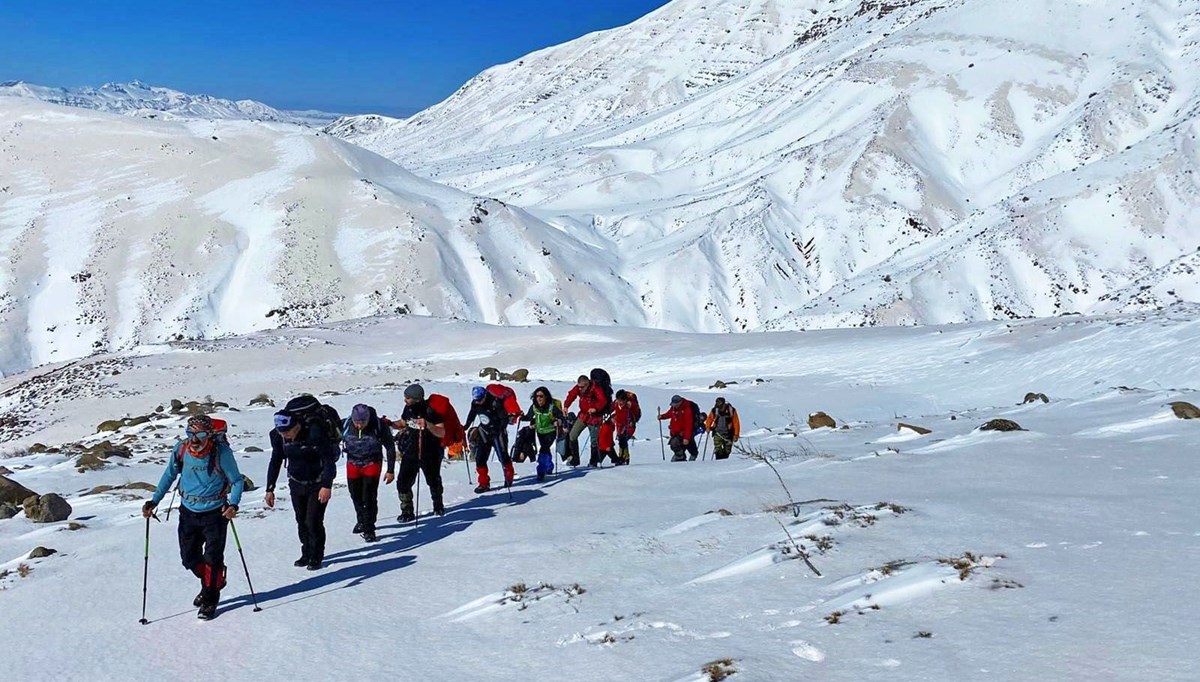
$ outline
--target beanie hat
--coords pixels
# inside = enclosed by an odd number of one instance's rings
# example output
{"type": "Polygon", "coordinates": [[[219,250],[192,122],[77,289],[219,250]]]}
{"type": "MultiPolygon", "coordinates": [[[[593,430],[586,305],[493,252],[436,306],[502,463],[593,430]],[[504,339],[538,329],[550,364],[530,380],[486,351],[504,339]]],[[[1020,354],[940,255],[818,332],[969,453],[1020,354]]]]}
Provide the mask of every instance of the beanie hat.
{"type": "Polygon", "coordinates": [[[405,388],[403,393],[404,397],[420,401],[424,399],[425,395],[425,391],[421,385],[414,383],[405,388]]]}
{"type": "Polygon", "coordinates": [[[366,422],[370,420],[370,408],[364,404],[356,404],[351,411],[351,421],[366,422]]]}
{"type": "Polygon", "coordinates": [[[680,404],[684,399],[679,395],[677,394],[672,396],[669,403],[673,406],[680,404]]]}

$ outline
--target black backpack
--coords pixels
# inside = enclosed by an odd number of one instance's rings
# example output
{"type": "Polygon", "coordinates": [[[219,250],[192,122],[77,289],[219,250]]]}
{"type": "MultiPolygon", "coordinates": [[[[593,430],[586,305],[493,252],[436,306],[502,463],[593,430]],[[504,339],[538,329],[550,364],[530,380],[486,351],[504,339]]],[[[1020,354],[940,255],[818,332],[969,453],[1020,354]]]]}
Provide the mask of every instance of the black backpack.
{"type": "Polygon", "coordinates": [[[591,381],[600,386],[606,399],[606,404],[601,413],[606,414],[611,413],[614,392],[612,386],[610,375],[607,371],[601,368],[593,368],[590,372],[589,376],[591,381]]]}
{"type": "Polygon", "coordinates": [[[685,399],[689,405],[692,412],[693,422],[693,438],[705,431],[705,425],[706,415],[697,403],[693,401],[685,399]]]}
{"type": "Polygon", "coordinates": [[[329,405],[323,404],[311,395],[302,395],[289,400],[285,406],[284,411],[296,418],[311,432],[316,433],[334,446],[340,449],[343,431],[342,426],[343,421],[335,408],[329,405]]]}
{"type": "Polygon", "coordinates": [[[521,428],[518,432],[510,453],[513,460],[519,463],[529,460],[536,460],[537,456],[537,447],[535,443],[535,433],[533,427],[526,426],[521,428]]]}

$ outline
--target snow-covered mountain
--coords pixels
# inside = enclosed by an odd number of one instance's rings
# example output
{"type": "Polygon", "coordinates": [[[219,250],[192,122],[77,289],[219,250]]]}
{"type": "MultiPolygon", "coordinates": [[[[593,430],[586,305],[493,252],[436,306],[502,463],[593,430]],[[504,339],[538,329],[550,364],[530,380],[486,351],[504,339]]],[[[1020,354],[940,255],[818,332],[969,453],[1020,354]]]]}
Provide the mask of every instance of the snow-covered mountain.
{"type": "Polygon", "coordinates": [[[408,312],[508,324],[571,322],[644,324],[639,303],[615,269],[611,255],[502,202],[470,195],[415,177],[390,161],[312,129],[290,125],[233,121],[160,121],[123,117],[8,97],[0,104],[0,372],[176,338],[198,338],[387,313],[408,312]]]}
{"type": "Polygon", "coordinates": [[[280,110],[253,100],[229,100],[206,95],[193,95],[163,87],[151,86],[136,80],[129,83],[108,83],[98,87],[65,88],[41,86],[20,81],[0,82],[0,96],[29,98],[51,103],[125,115],[152,118],[186,118],[255,120],[292,123],[317,127],[328,125],[341,115],[313,110],[296,111],[280,110]]]}
{"type": "Polygon", "coordinates": [[[1200,1],[1136,0],[1127,3],[1008,0],[676,0],[628,26],[589,35],[483,72],[443,102],[402,122],[335,132],[437,181],[514,203],[605,246],[644,304],[650,325],[713,331],[880,324],[932,323],[1158,307],[1177,300],[1200,301],[1200,192],[1197,188],[1200,122],[1200,1]]]}

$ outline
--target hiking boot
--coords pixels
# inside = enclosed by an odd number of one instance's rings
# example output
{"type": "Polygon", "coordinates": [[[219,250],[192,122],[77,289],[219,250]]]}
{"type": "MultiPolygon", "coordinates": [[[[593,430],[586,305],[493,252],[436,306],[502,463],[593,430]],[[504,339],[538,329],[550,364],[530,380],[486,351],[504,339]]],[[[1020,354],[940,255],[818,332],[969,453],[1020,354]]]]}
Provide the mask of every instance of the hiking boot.
{"type": "Polygon", "coordinates": [[[681,453],[673,456],[671,459],[672,462],[680,462],[687,461],[687,457],[681,453]]]}
{"type": "Polygon", "coordinates": [[[367,542],[374,542],[378,539],[374,530],[366,530],[361,533],[363,539],[367,542]]]}
{"type": "Polygon", "coordinates": [[[416,517],[412,510],[404,510],[401,515],[396,518],[401,523],[410,523],[416,520],[416,517]]]}
{"type": "Polygon", "coordinates": [[[544,473],[538,473],[537,476],[536,480],[539,482],[543,482],[545,480],[546,474],[544,473]]]}
{"type": "Polygon", "coordinates": [[[306,567],[308,571],[314,571],[322,569],[322,560],[313,560],[308,563],[306,567]]]}
{"type": "Polygon", "coordinates": [[[200,605],[197,615],[198,619],[205,620],[210,620],[215,617],[216,605],[215,603],[211,604],[204,604],[200,605]]]}
{"type": "Polygon", "coordinates": [[[308,565],[310,559],[306,556],[302,555],[302,556],[293,562],[293,566],[300,567],[308,565]]]}
{"type": "Polygon", "coordinates": [[[577,457],[571,457],[568,462],[569,466],[574,467],[578,467],[580,464],[580,459],[577,457]]]}
{"type": "Polygon", "coordinates": [[[477,494],[481,494],[490,491],[490,485],[479,484],[473,491],[477,494]]]}
{"type": "Polygon", "coordinates": [[[202,589],[196,596],[193,601],[193,606],[198,607],[202,605],[203,601],[203,595],[204,593],[202,589]]]}
{"type": "Polygon", "coordinates": [[[360,521],[354,525],[352,533],[355,534],[359,534],[363,532],[363,525],[360,521]]]}
{"type": "Polygon", "coordinates": [[[433,506],[433,513],[438,516],[444,516],[445,512],[444,503],[440,500],[435,500],[433,506]]]}

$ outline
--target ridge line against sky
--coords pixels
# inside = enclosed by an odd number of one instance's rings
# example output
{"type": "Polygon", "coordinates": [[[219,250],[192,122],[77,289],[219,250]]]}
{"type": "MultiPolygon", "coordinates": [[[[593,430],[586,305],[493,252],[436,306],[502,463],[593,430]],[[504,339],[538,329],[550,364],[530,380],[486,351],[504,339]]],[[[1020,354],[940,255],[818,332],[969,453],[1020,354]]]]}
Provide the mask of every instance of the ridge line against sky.
{"type": "Polygon", "coordinates": [[[190,93],[260,101],[278,108],[407,116],[441,101],[478,73],[490,67],[593,32],[625,25],[666,4],[668,0],[603,0],[580,3],[563,0],[448,0],[442,3],[387,2],[339,7],[308,0],[219,0],[202,3],[131,0],[116,4],[74,0],[56,3],[0,3],[0,81],[17,80],[54,87],[76,87],[137,80],[190,93]]]}

